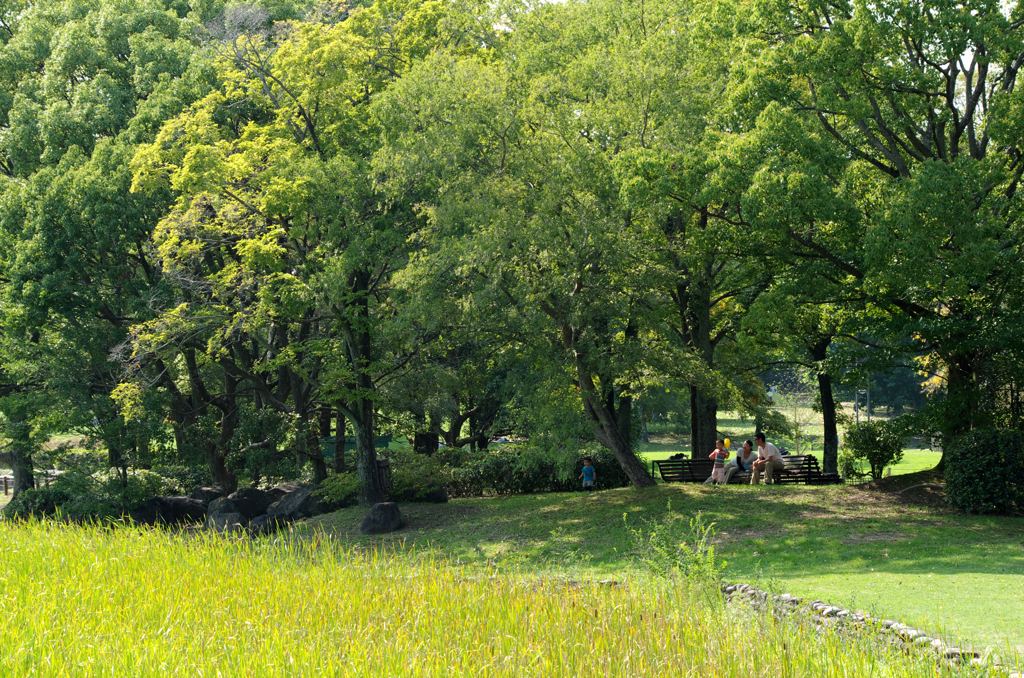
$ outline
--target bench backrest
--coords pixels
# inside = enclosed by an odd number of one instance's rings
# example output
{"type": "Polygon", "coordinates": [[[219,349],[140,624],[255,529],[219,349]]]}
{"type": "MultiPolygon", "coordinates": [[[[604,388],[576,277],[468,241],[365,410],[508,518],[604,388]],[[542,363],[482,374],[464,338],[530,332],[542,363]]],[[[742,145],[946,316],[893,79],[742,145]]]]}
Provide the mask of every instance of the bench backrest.
{"type": "Polygon", "coordinates": [[[786,470],[791,471],[815,471],[820,472],[820,467],[817,458],[812,455],[787,455],[782,457],[786,465],[786,470]]]}
{"type": "Polygon", "coordinates": [[[675,481],[697,481],[701,482],[711,475],[714,461],[710,459],[679,459],[677,460],[665,460],[655,461],[663,480],[670,482],[675,481]]]}

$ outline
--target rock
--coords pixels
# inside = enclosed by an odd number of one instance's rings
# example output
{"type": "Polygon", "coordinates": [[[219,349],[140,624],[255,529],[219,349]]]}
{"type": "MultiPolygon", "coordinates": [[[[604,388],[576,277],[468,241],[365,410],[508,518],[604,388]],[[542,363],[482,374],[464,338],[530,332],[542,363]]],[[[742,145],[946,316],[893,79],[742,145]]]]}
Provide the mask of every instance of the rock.
{"type": "Polygon", "coordinates": [[[975,651],[954,647],[947,647],[943,653],[946,658],[964,661],[968,659],[979,658],[979,654],[975,651]]]}
{"type": "Polygon", "coordinates": [[[236,506],[233,501],[225,497],[219,497],[209,503],[207,510],[208,517],[210,515],[228,513],[241,513],[236,506]]]}
{"type": "Polygon", "coordinates": [[[190,498],[199,500],[207,504],[215,499],[226,495],[220,487],[199,487],[192,491],[189,496],[190,498]]]}
{"type": "Polygon", "coordinates": [[[236,512],[234,513],[226,512],[209,515],[207,519],[207,528],[219,532],[237,532],[246,529],[248,523],[242,514],[236,512]]]}
{"type": "Polygon", "coordinates": [[[881,627],[888,629],[893,627],[898,624],[896,621],[888,619],[883,619],[880,623],[881,627]]]}
{"type": "Polygon", "coordinates": [[[230,500],[235,506],[238,512],[242,514],[246,519],[250,521],[258,516],[263,515],[264,511],[256,502],[244,497],[238,497],[240,498],[230,500]]]}
{"type": "Polygon", "coordinates": [[[138,524],[154,524],[177,525],[191,523],[201,524],[205,520],[207,512],[205,503],[199,500],[188,497],[163,497],[157,496],[147,501],[137,510],[130,514],[131,519],[138,524]]]}
{"type": "Polygon", "coordinates": [[[258,512],[254,515],[265,513],[269,506],[277,500],[274,496],[257,488],[249,487],[244,487],[227,496],[230,500],[237,502],[243,499],[255,506],[258,512]]]}
{"type": "Polygon", "coordinates": [[[290,521],[286,518],[280,515],[274,515],[264,514],[258,516],[249,523],[249,529],[255,535],[267,535],[272,534],[288,525],[290,521]]]}
{"type": "Polygon", "coordinates": [[[735,592],[736,591],[736,587],[732,585],[730,585],[725,587],[725,593],[727,594],[731,594],[735,592]]]}
{"type": "Polygon", "coordinates": [[[925,635],[917,635],[913,641],[914,645],[921,646],[931,646],[933,639],[925,635]]]}
{"type": "Polygon", "coordinates": [[[279,484],[266,492],[271,496],[272,501],[278,501],[284,496],[300,489],[302,486],[297,483],[291,482],[279,484]]]}
{"type": "Polygon", "coordinates": [[[364,535],[388,533],[398,529],[406,524],[397,504],[393,502],[382,502],[374,505],[362,523],[359,531],[364,535]]]}
{"type": "Polygon", "coordinates": [[[321,487],[317,485],[303,486],[298,489],[285,495],[268,507],[267,513],[273,515],[281,515],[291,520],[296,520],[322,514],[333,510],[332,505],[314,496],[313,493],[321,487]]]}

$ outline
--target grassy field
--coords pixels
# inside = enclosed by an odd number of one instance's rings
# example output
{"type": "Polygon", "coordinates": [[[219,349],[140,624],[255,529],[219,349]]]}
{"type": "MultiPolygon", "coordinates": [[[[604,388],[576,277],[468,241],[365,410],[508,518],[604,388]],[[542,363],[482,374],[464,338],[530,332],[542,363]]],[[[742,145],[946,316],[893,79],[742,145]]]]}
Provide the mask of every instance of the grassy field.
{"type": "Polygon", "coordinates": [[[631,487],[592,494],[552,494],[457,500],[445,505],[405,505],[409,528],[384,538],[359,537],[357,527],[366,511],[354,508],[311,520],[311,525],[330,531],[348,544],[364,547],[395,543],[432,549],[463,563],[489,564],[558,574],[572,568],[597,578],[618,578],[626,566],[631,545],[624,515],[631,523],[664,517],[670,510],[686,518],[700,512],[716,525],[718,554],[727,561],[725,579],[738,582],[761,581],[760,585],[919,624],[973,646],[1024,650],[1024,520],[1019,518],[968,516],[925,505],[905,503],[897,494],[861,486],[729,486],[722,488],[689,484],[670,484],[639,491],[631,487]]]}
{"type": "MultiPolygon", "coordinates": [[[[0,674],[23,676],[254,676],[730,676],[934,676],[935,658],[923,653],[906,654],[872,641],[870,636],[822,631],[807,623],[724,606],[716,592],[674,581],[632,577],[611,585],[587,579],[544,577],[513,570],[466,567],[423,555],[351,550],[321,535],[315,540],[226,538],[152,530],[0,523],[4,594],[0,602],[0,674]]],[[[966,667],[959,675],[982,675],[966,667]]]]}

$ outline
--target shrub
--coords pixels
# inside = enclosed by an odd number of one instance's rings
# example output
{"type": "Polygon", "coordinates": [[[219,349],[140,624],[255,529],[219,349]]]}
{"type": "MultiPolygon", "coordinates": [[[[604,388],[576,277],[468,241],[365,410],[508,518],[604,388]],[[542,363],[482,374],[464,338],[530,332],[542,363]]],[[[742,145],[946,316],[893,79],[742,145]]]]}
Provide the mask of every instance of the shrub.
{"type": "Polygon", "coordinates": [[[1010,513],[1019,514],[1024,512],[1024,453],[1022,442],[1023,430],[1009,430],[983,429],[970,432],[951,439],[945,444],[944,457],[947,501],[951,506],[969,513],[1010,513]]]}
{"type": "Polygon", "coordinates": [[[872,478],[876,480],[881,478],[885,467],[895,464],[902,460],[905,434],[901,423],[896,420],[890,421],[876,421],[853,424],[847,429],[845,441],[854,459],[868,461],[872,478]]]}
{"type": "Polygon", "coordinates": [[[517,445],[500,445],[480,451],[475,455],[464,453],[460,456],[461,465],[448,467],[445,486],[451,496],[478,496],[488,491],[500,494],[514,494],[555,491],[569,491],[581,488],[579,476],[582,470],[584,456],[590,456],[596,472],[595,490],[626,486],[628,478],[611,452],[603,448],[582,450],[561,467],[559,463],[543,452],[517,445]]]}
{"type": "Polygon", "coordinates": [[[153,496],[174,493],[178,488],[174,482],[150,470],[132,470],[122,477],[116,469],[107,469],[90,473],[87,464],[69,469],[55,478],[49,486],[23,491],[3,509],[7,514],[21,517],[59,514],[72,519],[117,517],[136,508],[153,496]]]}
{"type": "Polygon", "coordinates": [[[322,488],[314,492],[315,495],[325,500],[329,503],[341,507],[351,506],[358,503],[361,485],[356,472],[330,474],[322,484],[322,488]]]}
{"type": "Polygon", "coordinates": [[[838,467],[841,477],[845,479],[859,479],[868,475],[861,470],[858,458],[850,450],[842,450],[838,456],[838,467]]]}
{"type": "Polygon", "coordinates": [[[439,455],[426,455],[407,450],[389,450],[388,455],[391,460],[393,492],[394,497],[400,501],[419,501],[436,496],[445,485],[450,475],[450,468],[439,455]]]}

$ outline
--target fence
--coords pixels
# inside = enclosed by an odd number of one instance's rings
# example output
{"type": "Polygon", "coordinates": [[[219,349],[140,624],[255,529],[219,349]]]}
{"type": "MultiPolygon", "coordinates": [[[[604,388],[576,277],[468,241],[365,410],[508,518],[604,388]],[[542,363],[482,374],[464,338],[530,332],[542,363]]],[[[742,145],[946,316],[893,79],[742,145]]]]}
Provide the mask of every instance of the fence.
{"type": "MultiPolygon", "coordinates": [[[[33,475],[36,488],[43,486],[49,486],[53,479],[62,472],[58,471],[44,471],[36,470],[33,475]]],[[[5,475],[1,477],[5,496],[8,496],[14,485],[14,479],[12,475],[5,475]]]]}

